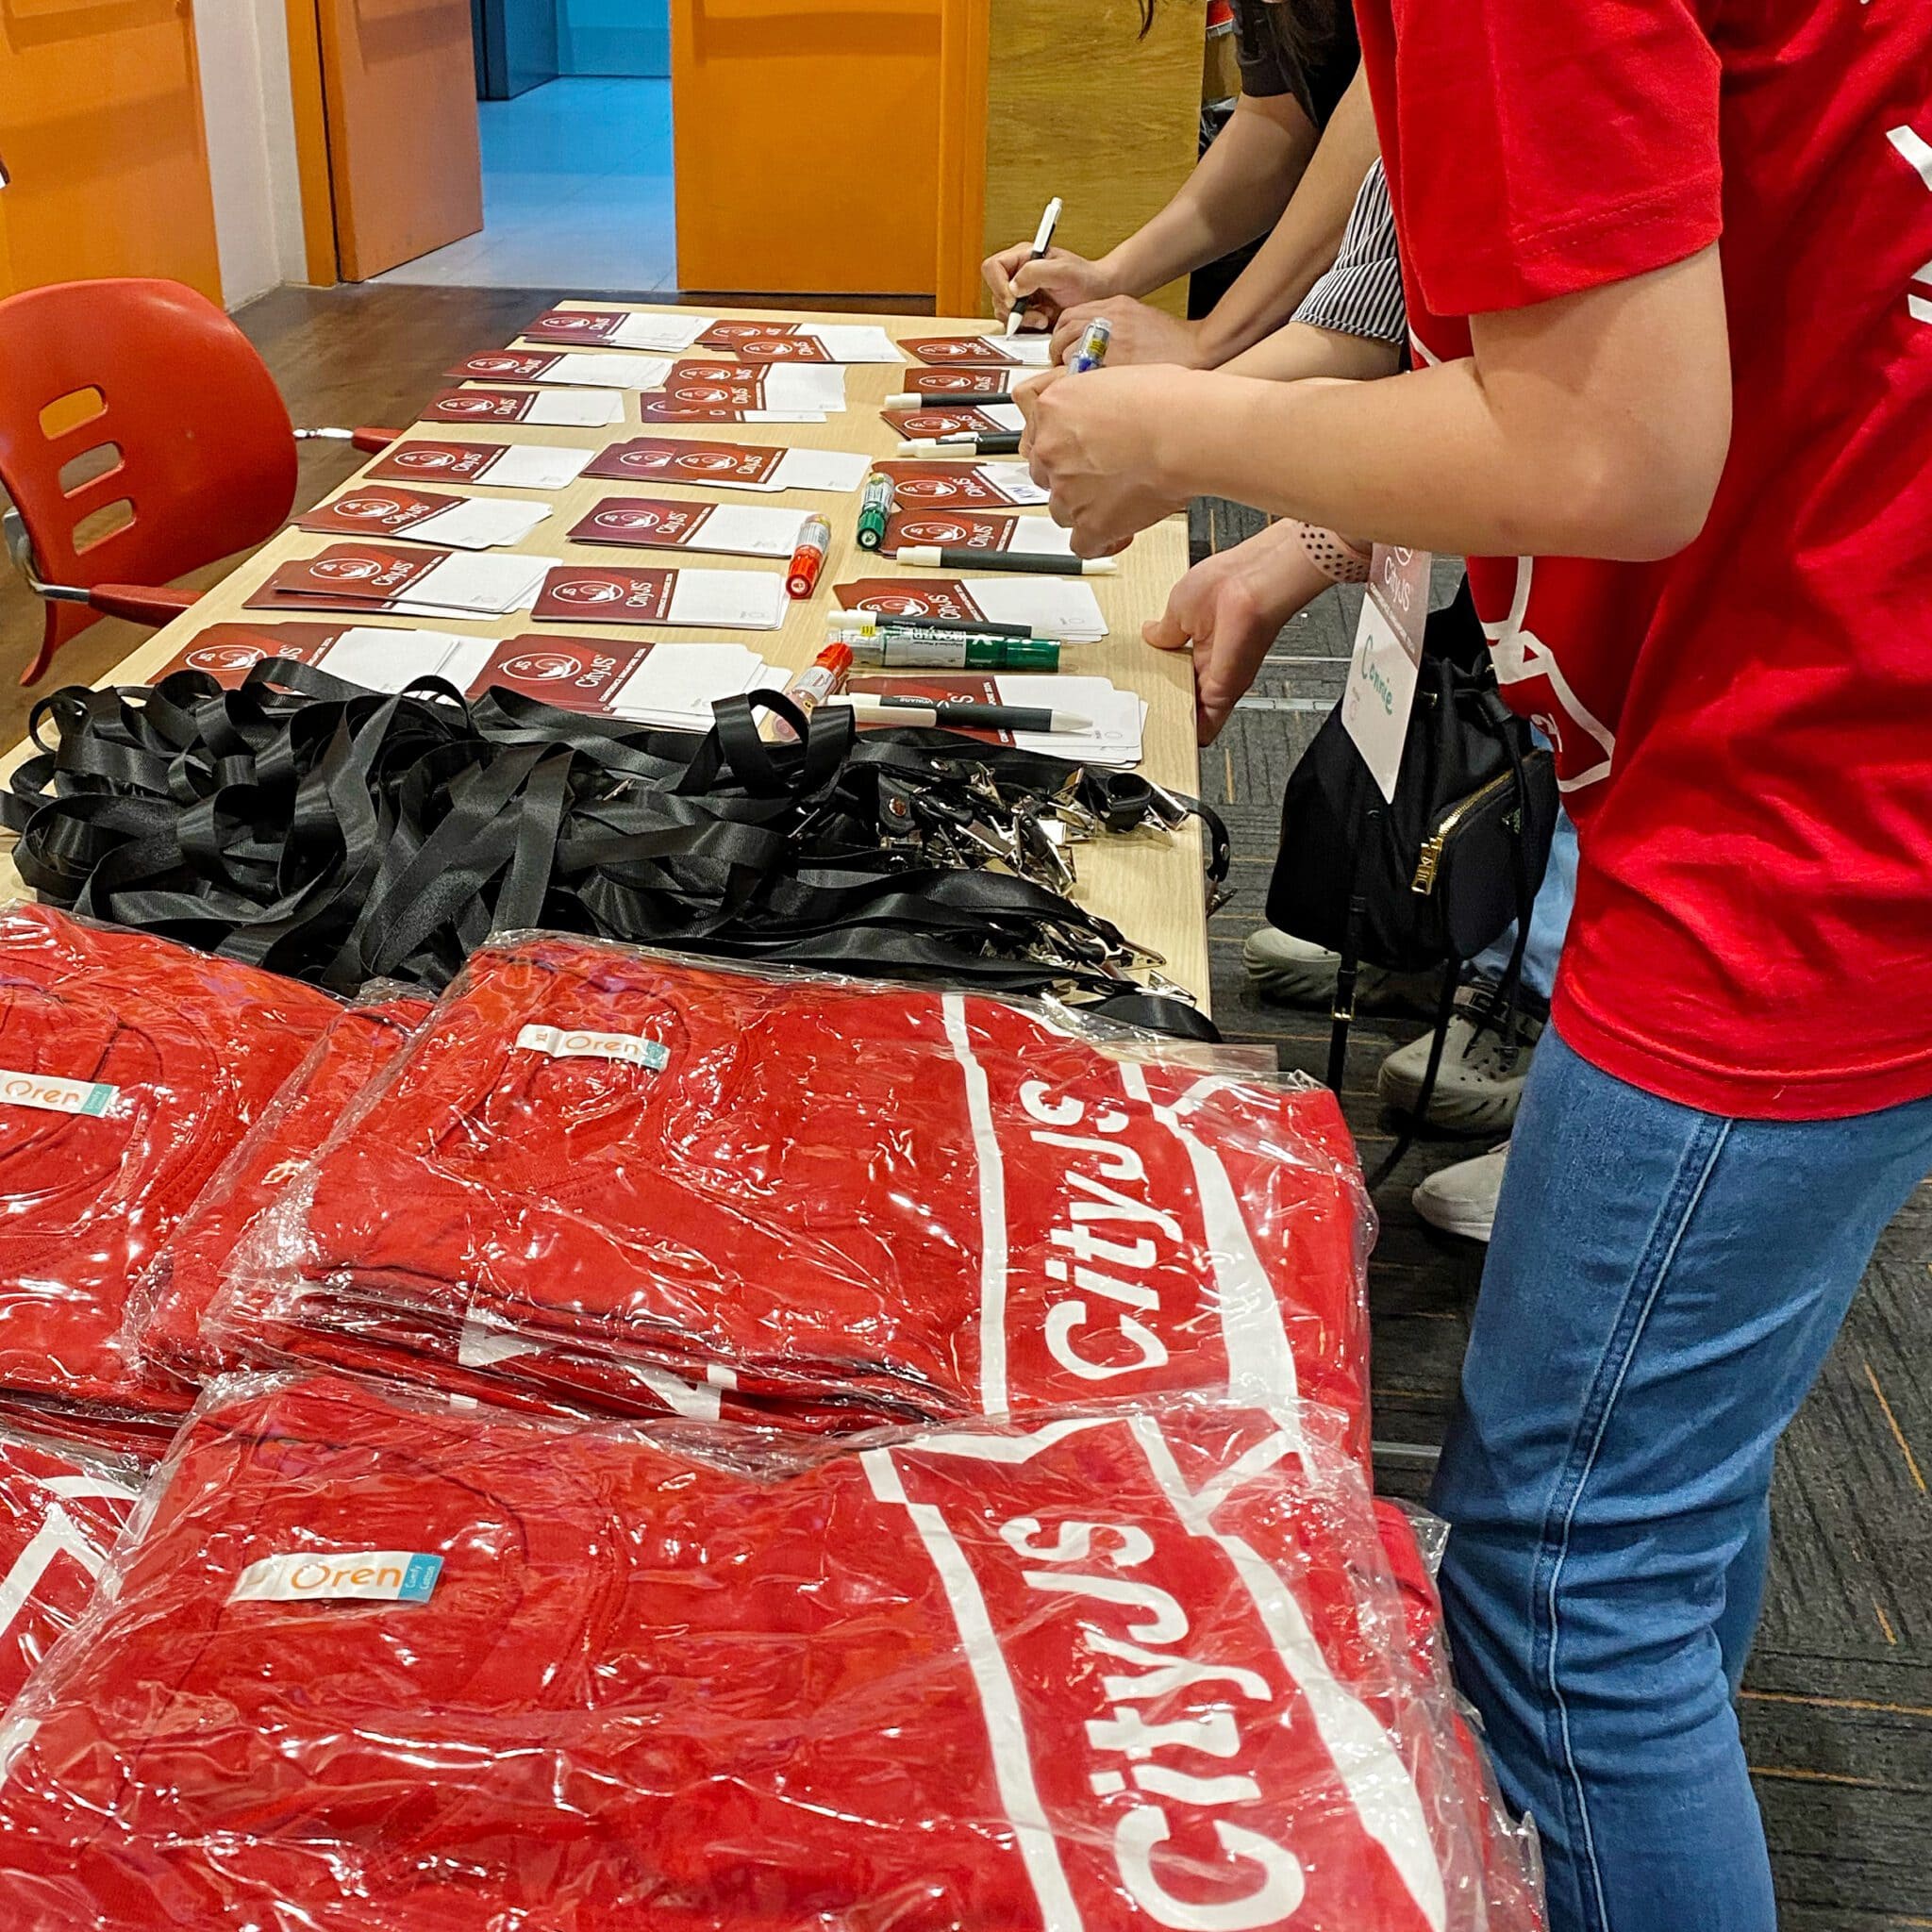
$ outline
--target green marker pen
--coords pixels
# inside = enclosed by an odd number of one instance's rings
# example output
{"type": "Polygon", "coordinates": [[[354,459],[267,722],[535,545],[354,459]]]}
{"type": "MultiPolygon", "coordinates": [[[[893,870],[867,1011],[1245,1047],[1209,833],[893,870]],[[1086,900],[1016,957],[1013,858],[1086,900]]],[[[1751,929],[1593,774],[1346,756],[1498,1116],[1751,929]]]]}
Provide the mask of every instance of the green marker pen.
{"type": "Polygon", "coordinates": [[[892,478],[875,471],[867,479],[858,514],[857,539],[859,548],[875,552],[881,547],[889,520],[894,507],[895,493],[892,478]]]}
{"type": "Polygon", "coordinates": [[[1059,669],[1060,645],[1049,641],[980,638],[945,633],[889,632],[871,637],[848,636],[845,640],[857,659],[890,669],[963,669],[1053,673],[1059,669]]]}

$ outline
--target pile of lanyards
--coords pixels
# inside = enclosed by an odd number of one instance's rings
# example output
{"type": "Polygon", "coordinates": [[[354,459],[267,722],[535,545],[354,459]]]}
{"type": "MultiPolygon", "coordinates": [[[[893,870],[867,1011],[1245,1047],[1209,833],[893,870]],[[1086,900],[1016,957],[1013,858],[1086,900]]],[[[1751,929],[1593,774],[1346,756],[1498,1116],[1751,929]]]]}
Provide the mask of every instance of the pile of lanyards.
{"type": "Polygon", "coordinates": [[[1097,837],[1165,840],[1198,817],[1210,885],[1218,891],[1230,864],[1227,835],[1213,812],[1135,774],[1102,770],[941,729],[857,733],[849,708],[824,707],[808,720],[785,696],[766,691],[720,704],[709,734],[670,731],[555,709],[506,689],[473,701],[433,677],[392,696],[369,692],[298,662],[267,660],[236,691],[188,669],[147,690],[62,689],[37,704],[29,727],[37,748],[0,792],[0,821],[19,835],[16,869],[42,899],[90,917],[177,939],[347,994],[383,974],[439,991],[491,932],[556,928],[761,963],[924,978],[992,991],[1074,991],[1089,1000],[1154,990],[1170,1028],[1213,1037],[1150,951],[1073,899],[1079,845],[1097,837]]]}
{"type": "Polygon", "coordinates": [[[1533,1842],[1507,1822],[1447,1679],[1433,1588],[1412,1523],[1370,1490],[1364,1268],[1374,1223],[1334,1099],[1235,1050],[1141,1030],[1052,1001],[706,958],[552,930],[484,935],[439,995],[386,982],[332,991],[145,932],[18,906],[0,915],[0,1924],[12,1932],[282,1927],[353,1932],[1532,1932],[1542,1924],[1533,1842]]]}

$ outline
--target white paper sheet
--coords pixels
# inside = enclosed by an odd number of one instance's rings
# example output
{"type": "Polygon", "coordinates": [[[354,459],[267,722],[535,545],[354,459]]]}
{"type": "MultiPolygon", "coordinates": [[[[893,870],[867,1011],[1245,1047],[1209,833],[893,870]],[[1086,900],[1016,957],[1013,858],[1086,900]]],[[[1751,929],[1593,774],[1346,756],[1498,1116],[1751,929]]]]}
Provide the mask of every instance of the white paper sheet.
{"type": "Polygon", "coordinates": [[[466,499],[397,533],[400,539],[473,551],[516,543],[554,513],[549,504],[526,500],[466,499]]]}
{"type": "Polygon", "coordinates": [[[408,587],[406,595],[396,600],[399,607],[410,610],[434,608],[437,613],[479,616],[500,615],[530,606],[546,573],[559,562],[559,558],[481,555],[452,558],[434,565],[408,587]]]}
{"type": "Polygon", "coordinates": [[[612,425],[625,420],[623,398],[608,391],[592,390],[539,391],[530,396],[531,408],[518,420],[526,424],[552,426],[600,427],[612,425]]]}
{"type": "Polygon", "coordinates": [[[574,483],[596,454],[592,450],[530,443],[505,448],[474,482],[494,488],[515,488],[558,491],[574,483]]]}
{"type": "Polygon", "coordinates": [[[728,628],[778,628],[783,621],[788,604],[784,578],[776,574],[714,570],[679,571],[672,594],[668,622],[677,625],[728,628]]]}
{"type": "Polygon", "coordinates": [[[580,386],[645,391],[661,390],[673,365],[668,358],[639,357],[621,353],[564,352],[549,369],[532,379],[541,384],[580,386]]]}

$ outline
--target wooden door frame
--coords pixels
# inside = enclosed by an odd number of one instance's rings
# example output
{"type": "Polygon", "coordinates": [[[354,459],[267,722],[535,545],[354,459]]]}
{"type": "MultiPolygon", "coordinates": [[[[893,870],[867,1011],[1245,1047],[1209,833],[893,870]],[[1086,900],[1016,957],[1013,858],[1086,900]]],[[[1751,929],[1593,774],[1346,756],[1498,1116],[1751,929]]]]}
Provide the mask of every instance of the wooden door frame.
{"type": "Polygon", "coordinates": [[[963,316],[981,313],[984,304],[981,273],[984,242],[991,0],[954,0],[941,10],[940,93],[940,164],[935,303],[938,314],[963,316]]]}
{"type": "Polygon", "coordinates": [[[341,280],[317,0],[285,0],[290,58],[291,97],[308,280],[314,287],[333,287],[341,280]]]}

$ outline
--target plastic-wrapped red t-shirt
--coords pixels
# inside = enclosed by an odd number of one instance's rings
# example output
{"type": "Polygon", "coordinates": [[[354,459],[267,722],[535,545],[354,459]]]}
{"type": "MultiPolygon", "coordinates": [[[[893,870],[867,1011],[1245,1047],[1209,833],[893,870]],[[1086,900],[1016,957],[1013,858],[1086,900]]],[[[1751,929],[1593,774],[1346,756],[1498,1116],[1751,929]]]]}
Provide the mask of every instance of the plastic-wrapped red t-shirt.
{"type": "Polygon", "coordinates": [[[245,1278],[225,1284],[208,1325],[216,1345],[255,1366],[336,1369],[424,1386],[437,1391],[541,1415],[584,1419],[648,1420],[669,1416],[826,1432],[878,1426],[877,1411],[851,1403],[768,1403],[741,1395],[729,1370],[717,1365],[685,1374],[493,1329],[474,1321],[453,1327],[422,1313],[336,1300],[319,1289],[293,1302],[279,1293],[264,1298],[261,1283],[245,1278]]]}
{"type": "Polygon", "coordinates": [[[122,1333],[129,1291],[171,1229],[340,1006],[308,987],[142,934],[86,924],[48,908],[18,903],[0,914],[0,1404],[14,1396],[47,1412],[68,1407],[115,1423],[184,1413],[190,1398],[172,1379],[137,1370],[122,1333]]]}
{"type": "Polygon", "coordinates": [[[95,1582],[140,1491],[146,1471],[130,1458],[98,1454],[9,1428],[0,1428],[0,1709],[10,1704],[54,1641],[75,1622],[94,1594],[95,1582]]]}
{"type": "Polygon", "coordinates": [[[795,1436],[700,1424],[560,1426],[325,1378],[218,1383],[176,1447],[140,1541],[116,1557],[115,1586],[15,1706],[0,1814],[0,1921],[12,1932],[297,1926],[315,1932],[1519,1932],[1485,1874],[1506,1855],[1444,1687],[1417,1670],[1364,1484],[1348,1457],[1300,1434],[1295,1415],[1186,1405],[866,1437],[830,1450],[795,1436]]]}
{"type": "Polygon", "coordinates": [[[406,1050],[372,1104],[333,1136],[307,1186],[307,1221],[278,1263],[291,1309],[319,1283],[332,1299],[466,1319],[682,1373],[722,1364],[755,1400],[866,1399],[890,1414],[949,1417],[1207,1388],[1270,1404],[1304,1396],[1359,1419],[1366,1408],[1362,1267],[1372,1220],[1335,1100],[1324,1091],[1231,1076],[1174,1045],[1082,1024],[1059,1008],[819,976],[720,969],[595,941],[538,935],[483,948],[406,1050]]]}
{"type": "Polygon", "coordinates": [[[127,1336],[139,1357],[196,1384],[234,1363],[202,1333],[203,1318],[216,1298],[231,1256],[258,1217],[321,1145],[345,1108],[387,1063],[431,1009],[431,1001],[408,994],[370,1000],[366,991],[361,1004],[339,1011],[177,1224],[129,1297],[127,1336]]]}

